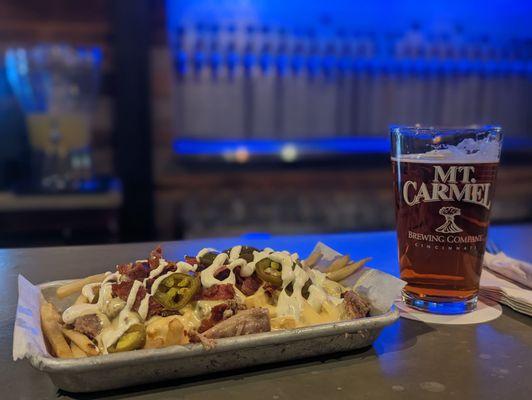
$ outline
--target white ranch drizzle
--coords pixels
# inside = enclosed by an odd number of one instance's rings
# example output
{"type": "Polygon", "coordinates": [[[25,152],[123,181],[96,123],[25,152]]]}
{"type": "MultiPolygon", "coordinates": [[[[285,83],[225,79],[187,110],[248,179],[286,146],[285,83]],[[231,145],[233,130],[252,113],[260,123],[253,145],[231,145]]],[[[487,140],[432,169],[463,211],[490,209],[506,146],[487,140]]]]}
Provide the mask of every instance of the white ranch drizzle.
{"type": "Polygon", "coordinates": [[[273,261],[280,263],[282,268],[281,273],[281,277],[283,281],[283,290],[294,278],[294,272],[292,269],[293,262],[291,258],[289,253],[285,252],[275,252],[270,254],[269,258],[273,261]]]}
{"type": "Polygon", "coordinates": [[[86,285],[83,286],[81,291],[82,295],[86,297],[91,304],[94,299],[95,295],[93,289],[94,288],[112,280],[117,280],[120,274],[117,272],[113,273],[109,272],[107,272],[106,271],[104,280],[100,283],[90,283],[86,285]]]}
{"type": "Polygon", "coordinates": [[[146,293],[145,297],[142,299],[138,309],[139,316],[140,316],[142,320],[146,320],[149,308],[149,299],[151,296],[150,294],[146,293]]]}
{"type": "Polygon", "coordinates": [[[98,303],[94,304],[80,304],[74,305],[68,308],[63,312],[62,317],[63,321],[67,324],[71,324],[79,317],[86,315],[94,314],[100,312],[107,314],[105,307],[108,302],[112,297],[111,283],[104,283],[100,288],[98,303]]]}
{"type": "Polygon", "coordinates": [[[94,314],[98,312],[99,310],[98,304],[78,304],[72,306],[68,308],[63,312],[62,317],[63,321],[67,324],[72,324],[79,317],[86,315],[94,314]]]}
{"type": "Polygon", "coordinates": [[[236,246],[232,247],[229,254],[229,260],[232,261],[233,261],[239,258],[242,248],[241,244],[236,246]]]}
{"type": "Polygon", "coordinates": [[[133,325],[140,322],[136,314],[131,312],[131,309],[136,299],[137,293],[142,284],[139,280],[135,280],[127,299],[125,307],[120,312],[117,318],[113,321],[111,325],[103,330],[99,336],[105,354],[109,348],[133,325]]]}
{"type": "Polygon", "coordinates": [[[191,271],[196,271],[197,267],[197,265],[192,266],[186,262],[181,261],[176,264],[176,271],[174,272],[183,273],[187,273],[191,271]]]}
{"type": "Polygon", "coordinates": [[[147,279],[151,279],[159,275],[168,264],[165,259],[160,259],[157,268],[154,269],[150,271],[148,278],[146,278],[143,282],[144,285],[147,280],[147,279]]]}
{"type": "Polygon", "coordinates": [[[199,263],[201,257],[210,252],[217,252],[217,250],[212,248],[202,248],[198,253],[196,257],[196,259],[199,263]]]}
{"type": "Polygon", "coordinates": [[[105,283],[100,287],[99,298],[97,304],[100,310],[105,313],[105,307],[110,300],[112,299],[112,283],[105,283]]]}
{"type": "Polygon", "coordinates": [[[81,294],[87,299],[89,303],[92,303],[95,297],[94,293],[93,288],[98,287],[102,284],[100,283],[92,283],[90,284],[84,285],[81,291],[81,294]]]}
{"type": "Polygon", "coordinates": [[[117,271],[113,273],[109,272],[106,272],[106,276],[102,282],[102,284],[106,283],[110,281],[115,281],[119,279],[120,275],[121,274],[117,271]]]}
{"type": "MultiPolygon", "coordinates": [[[[106,307],[108,303],[112,298],[112,289],[110,281],[118,281],[121,275],[118,271],[114,273],[107,272],[104,280],[100,283],[94,283],[85,285],[82,289],[82,293],[91,303],[94,299],[94,295],[93,288],[100,286],[99,300],[97,304],[80,304],[69,307],[63,314],[63,321],[68,324],[74,322],[76,318],[100,312],[107,316],[107,311],[106,307]]],[[[154,278],[160,274],[168,264],[164,259],[161,259],[157,268],[151,271],[148,278],[144,279],[141,286],[145,286],[148,279],[154,278]]],[[[150,294],[146,294],[141,303],[138,311],[140,316],[145,319],[147,315],[150,294]]],[[[178,265],[182,270],[195,270],[195,268],[184,262],[179,262],[178,265]]],[[[141,262],[146,260],[137,260],[137,262],[141,262]]]]}
{"type": "Polygon", "coordinates": [[[296,265],[293,271],[290,273],[284,274],[285,269],[283,264],[283,271],[282,275],[283,279],[283,289],[279,295],[277,307],[277,312],[278,316],[289,315],[293,316],[296,321],[299,321],[305,299],[303,297],[301,291],[303,287],[308,279],[308,274],[300,267],[296,265]],[[293,290],[292,295],[288,295],[286,288],[291,282],[293,290]]]}
{"type": "Polygon", "coordinates": [[[309,304],[318,314],[321,310],[323,303],[327,301],[327,295],[324,290],[320,287],[316,285],[312,284],[309,288],[309,296],[307,300],[309,304]]]}
{"type": "Polygon", "coordinates": [[[305,268],[313,284],[309,288],[309,296],[308,301],[318,313],[321,309],[321,305],[324,301],[328,301],[336,305],[337,305],[343,302],[343,299],[328,294],[323,288],[327,278],[326,274],[318,270],[313,269],[305,268]],[[325,296],[325,300],[323,300],[323,296],[325,296]]]}
{"type": "Polygon", "coordinates": [[[269,256],[274,251],[270,248],[265,248],[264,250],[260,252],[256,251],[252,252],[254,257],[252,262],[248,263],[244,266],[241,269],[240,274],[244,277],[248,277],[252,275],[255,271],[256,265],[256,263],[265,258],[269,256]]]}
{"type": "MultiPolygon", "coordinates": [[[[228,258],[228,255],[225,253],[220,253],[215,258],[210,266],[201,272],[200,276],[202,285],[207,288],[211,287],[216,284],[218,284],[223,281],[221,281],[215,278],[214,275],[218,270],[225,262],[228,258]]],[[[230,274],[227,278],[223,280],[226,284],[227,283],[234,283],[234,275],[230,274]],[[231,275],[233,279],[231,282],[231,275]]]]}

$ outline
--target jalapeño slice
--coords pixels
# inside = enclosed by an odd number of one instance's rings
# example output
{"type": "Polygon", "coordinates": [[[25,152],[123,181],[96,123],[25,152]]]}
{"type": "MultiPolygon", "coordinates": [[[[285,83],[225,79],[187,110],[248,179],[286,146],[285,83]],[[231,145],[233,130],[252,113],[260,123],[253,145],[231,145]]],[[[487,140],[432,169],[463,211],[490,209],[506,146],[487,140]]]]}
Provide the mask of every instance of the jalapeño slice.
{"type": "Polygon", "coordinates": [[[256,263],[256,272],[259,278],[276,286],[282,286],[282,282],[281,271],[282,268],[280,263],[273,261],[268,258],[264,258],[256,263]]]}
{"type": "Polygon", "coordinates": [[[161,282],[154,295],[153,295],[156,300],[167,309],[172,310],[179,310],[191,301],[193,297],[200,288],[200,282],[199,278],[186,274],[177,272],[167,277],[161,282]]]}
{"type": "Polygon", "coordinates": [[[134,324],[119,338],[117,342],[108,348],[108,352],[111,353],[121,352],[135,350],[142,348],[144,346],[146,339],[146,334],[144,324],[134,324]]]}

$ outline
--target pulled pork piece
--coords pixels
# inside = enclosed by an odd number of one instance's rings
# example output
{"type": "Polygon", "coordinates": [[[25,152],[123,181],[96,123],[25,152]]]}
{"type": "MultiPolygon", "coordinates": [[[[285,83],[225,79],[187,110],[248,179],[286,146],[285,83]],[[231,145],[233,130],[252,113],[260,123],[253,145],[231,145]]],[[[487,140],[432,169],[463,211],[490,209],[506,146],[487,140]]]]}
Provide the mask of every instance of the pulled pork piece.
{"type": "Polygon", "coordinates": [[[261,279],[257,277],[255,273],[248,277],[242,277],[240,274],[241,268],[242,267],[238,266],[233,269],[235,275],[237,288],[241,291],[244,295],[249,296],[253,295],[260,287],[262,283],[261,279]]]}
{"type": "Polygon", "coordinates": [[[220,322],[233,316],[239,311],[246,309],[246,306],[242,304],[235,300],[230,300],[225,303],[219,304],[211,308],[211,313],[209,318],[203,319],[199,328],[197,332],[202,333],[206,331],[214,326],[220,322]]]}
{"type": "Polygon", "coordinates": [[[267,309],[263,308],[253,308],[244,310],[229,318],[222,321],[213,327],[204,332],[200,335],[208,339],[214,339],[231,337],[271,331],[269,313],[267,309]]]}
{"type": "Polygon", "coordinates": [[[204,288],[200,291],[195,300],[227,300],[235,298],[235,293],[234,288],[232,284],[217,284],[219,285],[214,285],[209,288],[204,288]]]}
{"type": "Polygon", "coordinates": [[[370,308],[369,303],[365,300],[359,295],[353,291],[347,291],[342,294],[343,299],[344,299],[343,303],[346,313],[348,317],[353,319],[366,317],[368,315],[370,308]]]}
{"type": "Polygon", "coordinates": [[[91,339],[94,339],[101,331],[103,327],[103,322],[100,317],[95,314],[89,314],[91,315],[86,315],[78,317],[74,322],[74,330],[86,335],[91,339]]]}
{"type": "Polygon", "coordinates": [[[203,345],[204,349],[209,350],[213,349],[216,345],[216,341],[213,339],[206,338],[204,335],[194,330],[187,332],[187,336],[189,337],[189,342],[194,343],[200,343],[203,345]]]}

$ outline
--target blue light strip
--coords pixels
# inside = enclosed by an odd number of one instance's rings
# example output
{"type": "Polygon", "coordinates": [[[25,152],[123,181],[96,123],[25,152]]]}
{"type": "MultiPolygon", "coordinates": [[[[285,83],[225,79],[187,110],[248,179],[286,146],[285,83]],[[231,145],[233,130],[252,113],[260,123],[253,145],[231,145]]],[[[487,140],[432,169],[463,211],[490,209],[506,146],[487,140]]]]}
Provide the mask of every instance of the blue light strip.
{"type": "Polygon", "coordinates": [[[439,303],[421,300],[413,300],[413,306],[415,307],[432,313],[448,315],[452,315],[463,314],[469,310],[468,306],[466,302],[448,303],[439,303]]]}
{"type": "Polygon", "coordinates": [[[174,152],[180,155],[197,156],[215,156],[242,151],[246,151],[250,156],[257,155],[277,155],[282,153],[288,147],[296,150],[298,155],[344,154],[389,153],[390,149],[389,138],[358,137],[346,138],[308,139],[289,140],[289,141],[270,139],[252,139],[248,140],[232,139],[176,139],[173,143],[174,152]]]}
{"type": "MultiPolygon", "coordinates": [[[[290,140],[262,139],[176,139],[173,143],[173,150],[177,155],[186,156],[216,156],[233,155],[243,151],[249,156],[281,156],[288,148],[294,153],[296,158],[284,161],[293,161],[302,156],[330,155],[335,154],[339,155],[360,154],[390,154],[390,143],[388,137],[342,137],[340,138],[306,139],[290,140]]],[[[516,138],[504,138],[503,152],[532,151],[532,139],[523,137],[516,138]]]]}

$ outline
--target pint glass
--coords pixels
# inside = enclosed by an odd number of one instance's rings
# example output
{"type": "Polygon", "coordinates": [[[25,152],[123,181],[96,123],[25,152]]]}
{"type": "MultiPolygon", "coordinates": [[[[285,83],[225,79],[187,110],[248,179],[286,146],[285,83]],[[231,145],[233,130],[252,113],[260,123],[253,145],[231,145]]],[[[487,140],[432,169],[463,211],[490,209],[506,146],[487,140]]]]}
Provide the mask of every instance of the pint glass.
{"type": "Polygon", "coordinates": [[[473,311],[476,307],[481,270],[500,154],[502,135],[500,127],[491,126],[467,128],[433,128],[392,126],[391,131],[391,150],[400,272],[401,279],[408,282],[403,291],[403,300],[409,306],[429,312],[448,314],[455,314],[473,311]]]}

